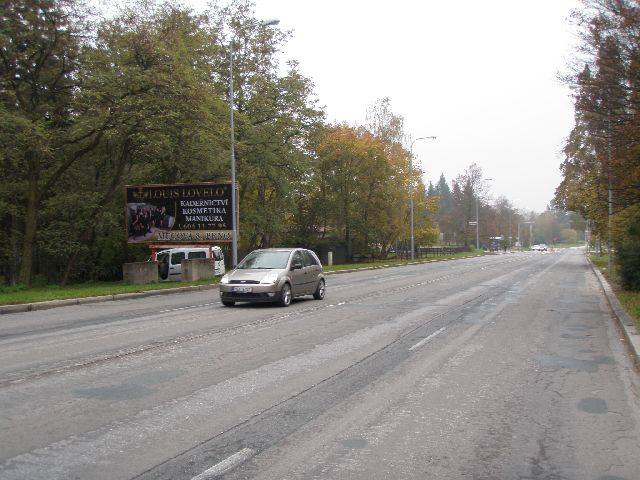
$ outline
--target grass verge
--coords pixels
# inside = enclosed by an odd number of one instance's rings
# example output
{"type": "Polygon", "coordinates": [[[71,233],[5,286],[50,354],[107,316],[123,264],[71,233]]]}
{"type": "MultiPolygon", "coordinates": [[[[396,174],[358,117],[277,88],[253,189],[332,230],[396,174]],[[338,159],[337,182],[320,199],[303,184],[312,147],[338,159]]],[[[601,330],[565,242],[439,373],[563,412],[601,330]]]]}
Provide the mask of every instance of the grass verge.
{"type": "Polygon", "coordinates": [[[52,285],[27,289],[23,286],[7,287],[0,287],[0,305],[19,304],[45,301],[66,299],[139,292],[172,288],[217,283],[220,278],[212,278],[191,282],[161,282],[142,285],[125,284],[117,282],[94,282],[64,286],[52,285]]]}
{"type": "MultiPolygon", "coordinates": [[[[219,277],[192,282],[161,282],[142,285],[125,284],[118,282],[92,282],[61,287],[57,285],[50,285],[28,289],[21,285],[10,287],[0,287],[0,305],[20,304],[74,298],[80,298],[127,293],[142,292],[153,290],[218,283],[219,277]]],[[[350,269],[357,269],[386,266],[406,265],[409,261],[393,259],[392,260],[336,265],[324,268],[326,272],[350,269]]],[[[415,262],[439,261],[466,257],[472,255],[480,255],[484,253],[480,250],[420,259],[416,259],[415,262]]]]}
{"type": "Polygon", "coordinates": [[[412,262],[417,262],[424,263],[434,261],[443,261],[453,259],[463,258],[474,255],[482,255],[485,253],[481,250],[473,250],[473,251],[451,254],[440,256],[433,256],[422,258],[416,258],[414,261],[393,259],[379,260],[372,262],[366,262],[346,264],[334,265],[330,267],[326,266],[324,268],[324,272],[330,272],[344,270],[369,268],[376,267],[393,266],[406,265],[412,262]]]}
{"type": "Polygon", "coordinates": [[[640,333],[640,291],[630,291],[622,289],[615,274],[615,269],[612,275],[607,271],[608,255],[599,255],[591,254],[590,258],[593,263],[606,277],[612,286],[620,302],[626,311],[632,318],[634,320],[637,332],[640,333]]]}

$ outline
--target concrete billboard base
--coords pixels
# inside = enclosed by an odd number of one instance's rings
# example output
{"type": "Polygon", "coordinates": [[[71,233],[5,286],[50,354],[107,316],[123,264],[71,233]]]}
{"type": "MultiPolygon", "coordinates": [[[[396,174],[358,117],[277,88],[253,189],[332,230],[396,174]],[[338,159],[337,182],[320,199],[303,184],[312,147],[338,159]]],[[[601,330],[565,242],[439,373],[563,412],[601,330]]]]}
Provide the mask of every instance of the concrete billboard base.
{"type": "Polygon", "coordinates": [[[127,263],[123,264],[123,279],[124,283],[133,284],[141,284],[154,283],[159,281],[158,268],[158,262],[135,262],[133,263],[127,263]]]}
{"type": "Polygon", "coordinates": [[[181,265],[181,273],[182,281],[196,281],[214,277],[214,268],[212,259],[206,258],[200,258],[198,259],[192,259],[182,260],[181,265]]]}

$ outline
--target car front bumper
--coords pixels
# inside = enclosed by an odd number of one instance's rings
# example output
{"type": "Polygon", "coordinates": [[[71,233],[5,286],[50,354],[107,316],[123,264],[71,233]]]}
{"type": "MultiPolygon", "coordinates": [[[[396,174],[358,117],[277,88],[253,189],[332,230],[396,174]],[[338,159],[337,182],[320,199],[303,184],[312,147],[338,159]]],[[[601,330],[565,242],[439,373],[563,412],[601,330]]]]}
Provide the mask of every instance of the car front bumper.
{"type": "Polygon", "coordinates": [[[220,284],[220,298],[225,301],[248,302],[274,302],[279,301],[281,287],[277,284],[220,284]],[[242,292],[234,291],[235,287],[246,288],[250,288],[251,292],[242,292]]]}

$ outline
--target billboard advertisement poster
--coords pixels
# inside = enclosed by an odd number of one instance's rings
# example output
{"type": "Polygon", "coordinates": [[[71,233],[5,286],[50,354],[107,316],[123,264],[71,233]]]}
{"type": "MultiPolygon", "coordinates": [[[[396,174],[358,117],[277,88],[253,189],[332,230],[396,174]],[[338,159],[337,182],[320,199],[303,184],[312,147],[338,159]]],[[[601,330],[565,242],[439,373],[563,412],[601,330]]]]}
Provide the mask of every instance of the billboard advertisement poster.
{"type": "Polygon", "coordinates": [[[128,243],[160,243],[164,242],[177,243],[196,243],[231,242],[233,234],[232,226],[231,183],[207,183],[126,186],[126,227],[128,243]]]}

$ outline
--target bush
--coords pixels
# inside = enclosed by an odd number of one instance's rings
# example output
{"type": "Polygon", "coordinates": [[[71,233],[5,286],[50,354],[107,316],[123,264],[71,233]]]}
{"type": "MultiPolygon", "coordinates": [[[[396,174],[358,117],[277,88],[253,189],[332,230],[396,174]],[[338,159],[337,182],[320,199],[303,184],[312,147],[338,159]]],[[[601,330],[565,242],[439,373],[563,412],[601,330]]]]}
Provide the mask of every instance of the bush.
{"type": "Polygon", "coordinates": [[[616,261],[622,286],[625,290],[640,290],[640,207],[636,206],[629,209],[625,212],[620,231],[616,243],[616,261]]]}

